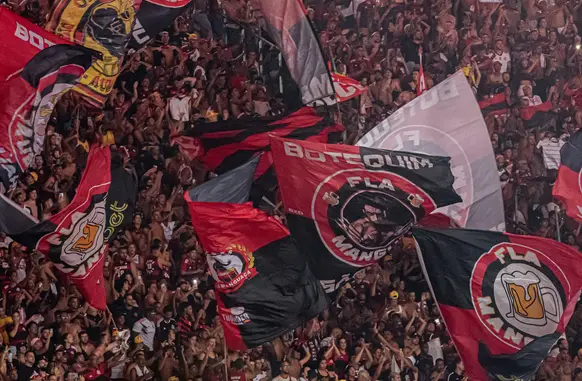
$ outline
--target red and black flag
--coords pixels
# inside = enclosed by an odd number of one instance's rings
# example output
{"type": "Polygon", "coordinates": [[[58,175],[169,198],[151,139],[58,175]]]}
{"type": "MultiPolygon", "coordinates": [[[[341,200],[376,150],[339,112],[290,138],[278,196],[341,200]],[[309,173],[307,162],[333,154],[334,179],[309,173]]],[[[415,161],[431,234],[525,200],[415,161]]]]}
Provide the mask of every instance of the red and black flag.
{"type": "Polygon", "coordinates": [[[548,239],[486,231],[455,229],[413,229],[413,235],[418,245],[420,260],[431,290],[465,367],[465,372],[470,380],[532,380],[540,364],[563,333],[580,296],[582,281],[582,258],[578,252],[567,245],[548,239]]]}
{"type": "Polygon", "coordinates": [[[4,7],[0,7],[0,33],[1,37],[0,42],[0,82],[19,74],[23,68],[37,53],[46,48],[58,44],[64,44],[69,43],[62,39],[4,7]]]}
{"type": "Polygon", "coordinates": [[[137,175],[132,167],[126,167],[124,160],[126,154],[112,154],[111,161],[111,184],[107,195],[106,210],[107,225],[104,234],[106,242],[112,242],[118,233],[132,221],[137,193],[138,183],[137,175]]]}
{"type": "Polygon", "coordinates": [[[45,28],[63,39],[100,53],[100,55],[87,70],[82,77],[74,90],[84,95],[83,100],[97,108],[101,108],[112,90],[120,70],[122,60],[134,26],[135,14],[135,0],[90,0],[86,1],[64,0],[55,0],[45,28]]]}
{"type": "Polygon", "coordinates": [[[271,145],[277,176],[290,230],[301,246],[312,253],[309,257],[310,266],[316,277],[321,280],[327,292],[333,292],[354,273],[360,269],[376,262],[389,253],[393,244],[416,223],[439,207],[462,201],[452,187],[454,180],[450,167],[449,158],[344,145],[330,145],[276,138],[272,138],[271,145]]]}
{"type": "Polygon", "coordinates": [[[244,204],[188,202],[193,224],[206,255],[210,271],[214,280],[219,315],[223,326],[227,345],[234,350],[242,350],[263,344],[282,335],[321,313],[327,306],[326,294],[307,266],[306,253],[298,250],[287,228],[276,219],[255,208],[249,203],[244,204]]]}
{"type": "Polygon", "coordinates": [[[505,93],[499,93],[487,99],[485,99],[479,102],[479,106],[484,117],[491,116],[495,116],[504,115],[508,113],[509,107],[506,101],[506,97],[505,93]]]}
{"type": "MultiPolygon", "coordinates": [[[[191,0],[144,0],[141,3],[135,16],[135,23],[132,28],[131,37],[128,47],[138,50],[148,43],[151,40],[155,38],[157,34],[172,24],[176,18],[182,13],[189,4],[191,0]]],[[[135,0],[135,5],[139,2],[135,0]]]]}
{"type": "Polygon", "coordinates": [[[184,195],[185,201],[190,202],[194,201],[201,202],[213,202],[244,203],[249,201],[253,178],[261,155],[254,157],[246,163],[240,166],[198,186],[189,189],[184,195]]]}
{"type": "Polygon", "coordinates": [[[109,146],[101,147],[96,145],[91,148],[85,170],[76,191],[72,202],[58,213],[50,218],[19,234],[11,235],[13,239],[29,248],[34,249],[42,253],[63,273],[75,284],[89,304],[98,309],[105,310],[106,306],[106,298],[103,275],[103,264],[104,254],[107,247],[106,230],[111,227],[110,221],[116,220],[107,209],[108,193],[112,179],[111,170],[111,154],[109,146]]]}
{"type": "Polygon", "coordinates": [[[92,61],[92,55],[90,51],[79,46],[65,45],[53,45],[37,53],[22,69],[0,84],[0,178],[6,189],[20,172],[26,170],[36,155],[42,153],[46,127],[55,105],[63,94],[70,90],[79,80],[92,61]]]}
{"type": "Polygon", "coordinates": [[[335,104],[333,83],[317,37],[314,32],[306,13],[302,0],[258,0],[257,3],[265,22],[267,31],[281,51],[290,74],[300,91],[303,104],[310,105],[317,101],[327,104],[335,104]]]}
{"type": "MultiPolygon", "coordinates": [[[[335,123],[326,116],[319,116],[313,108],[305,107],[284,117],[269,117],[257,119],[243,119],[201,124],[196,124],[195,128],[185,132],[180,136],[174,137],[173,143],[178,144],[183,153],[191,159],[199,157],[209,170],[221,174],[238,167],[242,163],[249,161],[256,154],[269,150],[269,135],[326,143],[338,141],[344,129],[341,125],[335,123]]],[[[272,159],[269,151],[262,156],[255,173],[255,180],[269,177],[272,159]]]]}
{"type": "Polygon", "coordinates": [[[550,123],[556,119],[556,115],[550,112],[554,106],[549,101],[538,105],[523,107],[520,110],[520,115],[524,122],[526,129],[535,128],[543,129],[548,127],[550,123]]]}
{"type": "Polygon", "coordinates": [[[553,195],[564,203],[566,208],[566,212],[568,216],[582,222],[582,131],[578,131],[567,140],[560,151],[561,164],[558,171],[558,175],[552,191],[553,195]]]}
{"type": "Polygon", "coordinates": [[[344,75],[337,73],[332,73],[333,84],[335,89],[335,94],[336,100],[340,102],[344,102],[356,97],[359,96],[366,91],[366,87],[362,85],[359,81],[344,75]]]}

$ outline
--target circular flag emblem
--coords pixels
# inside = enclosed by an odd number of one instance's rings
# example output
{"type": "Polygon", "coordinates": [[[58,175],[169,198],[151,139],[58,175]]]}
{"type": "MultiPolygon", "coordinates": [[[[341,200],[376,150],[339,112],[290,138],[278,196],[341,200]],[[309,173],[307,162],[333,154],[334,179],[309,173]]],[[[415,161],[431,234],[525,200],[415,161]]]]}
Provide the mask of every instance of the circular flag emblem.
{"type": "Polygon", "coordinates": [[[493,336],[514,349],[520,349],[535,339],[556,332],[562,318],[566,298],[565,289],[570,285],[560,268],[545,254],[529,247],[512,243],[502,243],[491,248],[489,252],[481,256],[475,265],[471,279],[471,296],[475,311],[481,322],[493,336]]]}
{"type": "Polygon", "coordinates": [[[453,186],[456,192],[463,197],[463,202],[445,207],[454,211],[457,221],[460,226],[464,226],[468,220],[469,212],[469,206],[474,202],[474,193],[471,164],[465,151],[461,144],[454,137],[439,129],[428,125],[408,125],[410,126],[401,127],[388,133],[383,137],[378,146],[384,149],[413,152],[428,152],[433,155],[447,156],[451,157],[451,167],[456,180],[453,186]]]}
{"type": "Polygon", "coordinates": [[[211,274],[216,283],[215,287],[219,290],[226,292],[231,292],[239,289],[246,280],[254,277],[257,273],[254,263],[254,257],[252,253],[247,250],[244,246],[236,244],[230,246],[225,252],[217,253],[208,253],[207,258],[208,263],[211,274]]]}
{"type": "Polygon", "coordinates": [[[387,254],[393,242],[405,234],[416,221],[433,211],[436,207],[430,196],[419,187],[405,178],[386,171],[370,171],[363,169],[349,169],[339,171],[325,179],[316,189],[312,202],[312,215],[315,221],[315,225],[322,241],[330,252],[340,260],[353,266],[362,267],[372,264],[387,254]]]}

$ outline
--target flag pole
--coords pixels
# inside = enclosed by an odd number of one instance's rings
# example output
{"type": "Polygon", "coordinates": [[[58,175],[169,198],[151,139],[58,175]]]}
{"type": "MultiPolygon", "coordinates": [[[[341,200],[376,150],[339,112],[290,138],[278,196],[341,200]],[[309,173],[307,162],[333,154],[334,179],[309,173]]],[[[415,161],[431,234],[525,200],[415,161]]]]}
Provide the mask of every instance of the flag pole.
{"type": "Polygon", "coordinates": [[[556,224],[557,234],[557,238],[558,242],[561,242],[561,237],[559,215],[559,206],[556,205],[554,209],[555,215],[556,224]]]}
{"type": "Polygon", "coordinates": [[[228,373],[228,350],[226,344],[226,339],[227,338],[223,337],[223,349],[225,357],[224,365],[225,369],[225,381],[227,381],[229,380],[228,373]]]}

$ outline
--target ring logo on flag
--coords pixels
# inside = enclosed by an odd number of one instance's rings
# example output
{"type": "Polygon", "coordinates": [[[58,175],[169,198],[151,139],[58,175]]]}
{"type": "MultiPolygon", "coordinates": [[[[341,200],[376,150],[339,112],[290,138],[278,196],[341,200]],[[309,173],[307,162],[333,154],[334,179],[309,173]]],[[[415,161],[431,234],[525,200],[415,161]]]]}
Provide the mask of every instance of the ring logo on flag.
{"type": "Polygon", "coordinates": [[[563,313],[565,296],[564,285],[568,285],[563,273],[546,255],[532,248],[510,243],[503,243],[493,247],[489,252],[483,255],[475,265],[471,281],[473,303],[476,312],[481,321],[494,336],[513,348],[520,349],[535,339],[556,332],[563,313]]]}
{"type": "Polygon", "coordinates": [[[468,156],[460,143],[452,136],[434,127],[426,125],[412,125],[410,126],[402,127],[386,134],[378,146],[392,150],[414,152],[425,152],[425,150],[419,150],[419,147],[433,147],[430,151],[435,154],[451,157],[451,167],[455,180],[453,187],[457,193],[462,196],[464,202],[444,207],[443,210],[453,210],[451,214],[460,226],[464,226],[469,216],[469,210],[465,207],[474,203],[474,192],[471,166],[468,156]]]}
{"type": "Polygon", "coordinates": [[[84,263],[88,269],[97,260],[104,244],[104,238],[103,234],[105,227],[106,218],[105,205],[105,199],[95,205],[88,214],[77,216],[73,216],[73,225],[71,229],[71,233],[65,240],[62,246],[62,252],[61,259],[64,264],[72,268],[81,268],[84,263]]]}
{"type": "Polygon", "coordinates": [[[312,200],[312,213],[318,233],[329,252],[342,261],[360,267],[370,265],[386,255],[395,241],[404,235],[417,220],[435,209],[435,205],[428,194],[411,182],[390,172],[380,171],[370,171],[363,169],[340,170],[328,177],[317,187],[312,200]]]}
{"type": "Polygon", "coordinates": [[[217,253],[208,253],[207,258],[210,271],[216,283],[215,288],[224,292],[230,292],[235,291],[240,288],[245,281],[254,277],[257,273],[254,263],[254,255],[243,246],[238,244],[233,244],[225,252],[217,253]]]}

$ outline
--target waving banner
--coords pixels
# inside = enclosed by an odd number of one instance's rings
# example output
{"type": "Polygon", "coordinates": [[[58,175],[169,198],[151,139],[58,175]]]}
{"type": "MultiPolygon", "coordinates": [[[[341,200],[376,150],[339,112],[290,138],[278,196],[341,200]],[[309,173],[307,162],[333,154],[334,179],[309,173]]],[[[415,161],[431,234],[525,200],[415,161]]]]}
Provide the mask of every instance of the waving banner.
{"type": "Polygon", "coordinates": [[[281,51],[292,78],[297,84],[301,93],[303,104],[310,105],[317,101],[327,104],[335,104],[334,93],[334,86],[317,38],[306,15],[305,9],[301,0],[258,0],[258,5],[266,23],[267,30],[281,51]]]}
{"type": "Polygon", "coordinates": [[[112,155],[111,162],[111,183],[108,193],[106,207],[107,226],[104,233],[105,241],[112,242],[118,233],[125,227],[132,222],[138,185],[137,176],[133,168],[126,168],[122,155],[112,155]]]}
{"type": "Polygon", "coordinates": [[[54,107],[62,95],[71,90],[92,62],[92,55],[88,50],[78,46],[58,44],[48,47],[29,59],[28,63],[19,71],[6,80],[0,83],[0,180],[7,190],[17,179],[18,174],[27,169],[37,155],[42,152],[46,128],[54,107]]]}
{"type": "Polygon", "coordinates": [[[114,0],[110,1],[94,0],[79,1],[65,0],[59,0],[55,5],[49,21],[46,26],[47,29],[66,40],[86,47],[102,54],[101,59],[95,61],[82,78],[80,84],[74,89],[84,95],[89,103],[99,108],[103,105],[107,97],[111,91],[119,73],[122,58],[126,48],[134,23],[135,13],[133,0],[114,0]]]}
{"type": "Polygon", "coordinates": [[[44,254],[55,266],[59,270],[76,285],[86,300],[94,307],[101,310],[106,310],[106,299],[103,272],[103,263],[104,255],[107,245],[105,234],[108,223],[106,205],[106,201],[111,181],[111,155],[109,146],[101,147],[96,145],[91,148],[86,167],[73,199],[69,205],[54,216],[19,234],[11,235],[14,240],[29,248],[34,249],[44,254]]]}
{"type": "Polygon", "coordinates": [[[557,178],[552,191],[553,195],[564,203],[566,207],[566,214],[582,223],[582,130],[573,134],[560,150],[560,157],[561,161],[557,178]]]}
{"type": "Polygon", "coordinates": [[[367,89],[358,81],[349,77],[336,73],[332,73],[333,84],[334,86],[336,98],[339,102],[344,102],[360,95],[367,89]]]}
{"type": "Polygon", "coordinates": [[[0,7],[0,33],[1,37],[0,42],[0,81],[3,81],[10,76],[17,75],[32,58],[43,49],[56,44],[66,44],[69,43],[48,32],[4,7],[0,7]]]}
{"type": "Polygon", "coordinates": [[[218,311],[224,331],[226,342],[231,349],[242,350],[264,344],[292,330],[321,313],[328,306],[325,293],[307,266],[306,255],[298,250],[286,227],[274,218],[259,210],[252,207],[251,203],[243,204],[189,202],[193,225],[206,254],[210,271],[214,279],[218,311]]]}
{"type": "Polygon", "coordinates": [[[483,143],[489,141],[489,135],[478,105],[462,71],[454,75],[421,95],[395,112],[364,136],[357,144],[359,146],[420,153],[450,157],[452,170],[455,179],[454,188],[464,201],[461,203],[443,208],[440,212],[452,218],[459,226],[479,229],[505,231],[504,213],[500,183],[491,145],[483,143]]]}
{"type": "Polygon", "coordinates": [[[464,363],[466,376],[473,380],[532,380],[540,364],[563,333],[580,296],[582,284],[582,258],[579,252],[571,247],[549,239],[484,231],[456,229],[413,229],[413,235],[417,242],[420,260],[431,290],[453,341],[464,363]]]}
{"type": "Polygon", "coordinates": [[[338,141],[345,128],[341,125],[337,124],[328,117],[318,115],[313,108],[305,107],[286,116],[269,117],[257,119],[233,120],[211,123],[197,124],[196,128],[186,131],[180,136],[172,136],[172,144],[178,144],[182,152],[191,159],[199,157],[209,170],[221,174],[238,167],[241,163],[249,161],[253,156],[264,152],[257,166],[254,179],[256,184],[264,191],[272,190],[276,185],[274,174],[272,170],[272,159],[269,146],[270,142],[269,137],[271,135],[325,143],[338,141]]]}
{"type": "Polygon", "coordinates": [[[304,250],[310,252],[310,266],[316,277],[321,280],[327,292],[333,292],[354,273],[364,267],[373,264],[389,253],[394,242],[408,232],[411,226],[439,207],[462,201],[452,188],[453,181],[448,158],[341,145],[330,145],[276,138],[272,138],[271,145],[277,176],[290,230],[304,250]]]}
{"type": "Polygon", "coordinates": [[[150,41],[155,38],[157,34],[172,24],[174,20],[184,11],[190,0],[143,0],[135,16],[135,24],[132,30],[131,39],[129,43],[129,47],[138,50],[150,41]]]}

